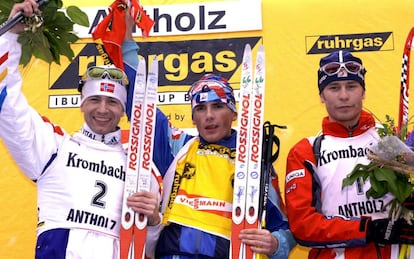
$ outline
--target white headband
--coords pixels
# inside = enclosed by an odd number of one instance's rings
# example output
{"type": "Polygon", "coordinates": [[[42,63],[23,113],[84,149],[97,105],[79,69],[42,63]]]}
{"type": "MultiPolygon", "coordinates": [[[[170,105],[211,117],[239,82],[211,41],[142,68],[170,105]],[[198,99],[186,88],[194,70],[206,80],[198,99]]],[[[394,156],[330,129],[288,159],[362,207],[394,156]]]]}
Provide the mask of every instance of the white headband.
{"type": "Polygon", "coordinates": [[[118,99],[121,103],[125,111],[127,95],[126,87],[114,81],[105,79],[87,79],[82,87],[82,93],[81,106],[88,97],[93,96],[105,96],[112,97],[118,99]]]}

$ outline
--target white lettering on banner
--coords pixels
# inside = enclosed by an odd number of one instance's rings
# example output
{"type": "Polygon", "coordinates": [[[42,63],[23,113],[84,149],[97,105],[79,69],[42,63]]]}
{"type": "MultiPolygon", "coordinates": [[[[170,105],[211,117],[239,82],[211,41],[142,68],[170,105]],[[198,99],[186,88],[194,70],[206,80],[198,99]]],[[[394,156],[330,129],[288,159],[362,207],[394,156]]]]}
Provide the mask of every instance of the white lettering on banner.
{"type": "MultiPolygon", "coordinates": [[[[80,106],[80,95],[49,95],[49,108],[72,108],[80,106]]],[[[189,100],[186,92],[175,92],[172,91],[168,92],[159,92],[157,95],[157,105],[168,105],[173,104],[171,105],[184,104],[189,104],[189,100]]],[[[239,90],[234,90],[236,102],[239,98],[239,90]]]]}
{"type": "MultiPolygon", "coordinates": [[[[199,34],[242,31],[262,30],[262,24],[261,0],[239,0],[237,1],[226,1],[202,3],[179,4],[159,5],[155,6],[147,5],[143,6],[147,13],[155,22],[153,29],[149,35],[154,36],[180,35],[189,34],[199,34]]],[[[98,7],[80,7],[88,16],[91,26],[89,29],[78,25],[74,25],[74,29],[80,38],[91,38],[91,31],[103,18],[107,11],[108,7],[96,6],[98,7]]],[[[141,36],[141,32],[138,28],[134,36],[141,36]]]]}

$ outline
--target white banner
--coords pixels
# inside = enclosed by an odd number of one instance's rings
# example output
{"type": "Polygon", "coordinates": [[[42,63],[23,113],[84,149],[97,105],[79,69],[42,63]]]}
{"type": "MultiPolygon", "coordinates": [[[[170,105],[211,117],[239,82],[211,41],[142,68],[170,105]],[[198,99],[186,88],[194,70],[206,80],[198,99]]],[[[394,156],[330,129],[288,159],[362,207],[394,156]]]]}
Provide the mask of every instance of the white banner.
{"type": "MultiPolygon", "coordinates": [[[[262,21],[261,0],[238,0],[234,1],[228,1],[165,5],[144,5],[147,14],[156,22],[150,33],[151,36],[162,36],[215,33],[245,31],[262,30],[262,21]]],[[[75,25],[74,28],[80,38],[91,38],[91,33],[96,25],[107,15],[108,7],[83,7],[81,8],[88,16],[90,23],[90,28],[75,25]]],[[[141,36],[141,33],[138,29],[134,36],[141,36]]]]}

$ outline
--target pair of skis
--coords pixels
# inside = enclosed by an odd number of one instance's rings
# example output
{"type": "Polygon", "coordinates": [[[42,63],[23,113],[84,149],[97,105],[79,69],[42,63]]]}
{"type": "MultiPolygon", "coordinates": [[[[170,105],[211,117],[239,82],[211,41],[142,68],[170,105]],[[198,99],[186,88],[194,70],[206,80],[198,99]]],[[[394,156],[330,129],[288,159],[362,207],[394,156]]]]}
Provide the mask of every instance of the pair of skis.
{"type": "MultiPolygon", "coordinates": [[[[407,130],[406,126],[409,120],[409,83],[410,61],[410,53],[414,46],[414,27],[412,27],[406,39],[403,51],[402,64],[401,80],[400,89],[399,115],[398,124],[398,132],[404,129],[407,130]]],[[[402,134],[407,134],[407,131],[402,134]]]]}
{"type": "Polygon", "coordinates": [[[231,250],[231,259],[242,259],[257,258],[251,248],[240,242],[239,236],[241,229],[254,228],[260,228],[262,215],[258,214],[261,211],[260,198],[262,151],[262,147],[264,112],[265,76],[265,55],[263,45],[260,45],[256,56],[255,66],[253,68],[252,51],[250,45],[246,44],[244,51],[242,65],[239,105],[238,112],[238,131],[234,181],[234,187],[232,217],[231,250]]]}
{"type": "Polygon", "coordinates": [[[129,144],[127,156],[127,165],[126,169],[124,193],[122,205],[122,209],[120,239],[120,259],[133,258],[137,259],[145,258],[145,250],[147,218],[146,216],[135,212],[126,205],[126,200],[129,196],[138,191],[150,191],[150,185],[152,174],[152,156],[154,136],[157,94],[158,80],[158,61],[155,55],[151,65],[147,78],[146,71],[146,63],[144,59],[140,58],[135,80],[133,96],[129,135],[129,144]]]}

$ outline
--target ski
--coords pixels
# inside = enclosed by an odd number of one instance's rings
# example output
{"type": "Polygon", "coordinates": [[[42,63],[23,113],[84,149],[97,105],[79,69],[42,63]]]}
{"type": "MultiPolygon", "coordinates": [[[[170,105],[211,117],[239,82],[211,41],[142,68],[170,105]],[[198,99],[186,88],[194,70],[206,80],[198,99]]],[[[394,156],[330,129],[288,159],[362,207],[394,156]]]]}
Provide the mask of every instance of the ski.
{"type": "MultiPolygon", "coordinates": [[[[407,36],[403,51],[402,62],[401,79],[400,86],[400,90],[399,111],[398,109],[399,116],[398,120],[397,131],[401,137],[408,137],[408,133],[409,113],[409,86],[410,80],[409,76],[410,70],[410,55],[411,51],[414,47],[414,27],[412,27],[409,32],[407,36]]],[[[412,246],[406,244],[402,244],[399,252],[400,258],[407,257],[407,250],[409,255],[410,247],[412,250],[412,246]]],[[[413,134],[414,130],[410,133],[413,134]]]]}
{"type": "Polygon", "coordinates": [[[146,63],[144,59],[140,58],[135,80],[130,125],[125,183],[122,207],[120,242],[120,259],[126,259],[132,256],[136,259],[141,258],[145,258],[145,249],[147,217],[135,212],[126,205],[126,198],[138,191],[150,191],[151,174],[152,164],[152,157],[156,109],[158,78],[158,61],[155,55],[151,65],[147,78],[146,73],[146,63]]]}
{"type": "Polygon", "coordinates": [[[263,134],[262,130],[264,113],[265,66],[264,49],[261,45],[256,56],[256,61],[253,73],[253,64],[251,47],[247,44],[244,50],[242,65],[239,106],[238,111],[238,123],[239,129],[236,146],[237,148],[236,155],[234,185],[232,217],[231,252],[232,259],[247,259],[255,257],[250,247],[241,243],[238,237],[241,230],[247,228],[256,228],[260,227],[259,212],[261,172],[262,140],[263,134]]]}
{"type": "MultiPolygon", "coordinates": [[[[261,210],[260,202],[261,176],[262,168],[261,170],[262,162],[262,147],[264,111],[264,98],[265,76],[265,61],[263,45],[260,45],[258,50],[254,72],[251,106],[250,113],[251,120],[250,131],[250,150],[248,164],[248,174],[247,189],[248,197],[246,197],[246,210],[245,215],[246,221],[245,228],[260,228],[259,210],[261,210]]],[[[246,248],[246,258],[256,258],[249,245],[246,248]]]]}
{"type": "Polygon", "coordinates": [[[248,168],[247,159],[249,150],[248,145],[250,138],[249,134],[250,118],[250,101],[252,85],[252,57],[250,45],[246,45],[244,50],[243,59],[241,67],[242,71],[241,72],[240,95],[238,110],[238,119],[237,123],[238,127],[238,132],[236,144],[237,149],[236,153],[235,170],[233,187],[234,189],[233,195],[232,216],[231,249],[231,258],[236,259],[243,258],[244,254],[244,246],[240,241],[238,236],[240,232],[245,226],[245,206],[248,168]]]}
{"type": "Polygon", "coordinates": [[[402,64],[401,80],[400,89],[399,114],[398,125],[398,133],[403,129],[403,126],[407,124],[409,119],[409,82],[410,56],[411,50],[414,46],[413,47],[414,31],[414,27],[412,27],[406,39],[403,51],[402,64]]]}

